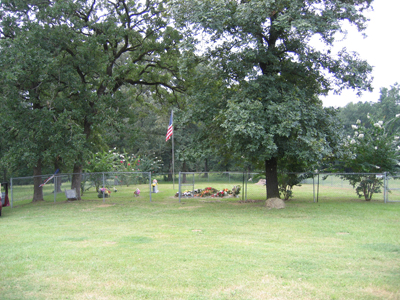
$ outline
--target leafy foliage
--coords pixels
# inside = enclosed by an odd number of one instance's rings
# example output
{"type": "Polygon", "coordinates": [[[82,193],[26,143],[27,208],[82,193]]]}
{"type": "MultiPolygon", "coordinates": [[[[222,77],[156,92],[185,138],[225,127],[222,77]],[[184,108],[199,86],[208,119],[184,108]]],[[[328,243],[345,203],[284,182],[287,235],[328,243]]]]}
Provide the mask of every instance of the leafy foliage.
{"type": "Polygon", "coordinates": [[[263,0],[247,1],[223,1],[177,0],[177,18],[182,26],[189,31],[193,28],[193,36],[209,37],[209,45],[204,57],[209,63],[211,69],[218,68],[216,83],[203,79],[216,91],[217,84],[221,86],[214,95],[210,94],[206,98],[203,89],[193,95],[196,103],[199,107],[199,119],[205,123],[205,127],[216,148],[223,146],[224,151],[244,157],[255,165],[261,165],[265,162],[267,181],[267,198],[279,196],[277,175],[278,161],[285,156],[293,156],[300,160],[309,160],[316,161],[334,154],[339,139],[336,120],[332,111],[323,108],[318,96],[326,94],[331,90],[338,92],[345,88],[352,88],[358,91],[371,89],[370,66],[354,53],[348,53],[345,48],[335,54],[332,48],[337,34],[343,33],[342,24],[348,22],[354,25],[361,31],[365,28],[366,19],[362,14],[371,4],[371,0],[345,2],[337,0],[315,1],[267,1],[263,0]],[[315,47],[311,40],[320,38],[326,50],[315,47]],[[205,102],[209,102],[217,110],[209,116],[205,102]]]}
{"type": "Polygon", "coordinates": [[[374,193],[379,192],[383,184],[383,180],[381,176],[375,176],[374,173],[384,173],[382,172],[394,173],[399,170],[400,148],[400,143],[399,136],[392,134],[387,130],[394,124],[399,122],[400,114],[387,122],[379,121],[375,121],[369,116],[370,127],[366,127],[359,119],[353,126],[353,135],[347,137],[344,147],[347,152],[345,159],[345,167],[355,173],[366,173],[362,175],[354,175],[352,174],[341,176],[346,179],[356,188],[356,192],[359,197],[364,197],[365,200],[371,200],[374,193]],[[367,175],[371,173],[374,175],[367,175]]]}
{"type": "MultiPolygon", "coordinates": [[[[100,152],[93,154],[91,158],[87,163],[85,169],[86,172],[90,173],[90,180],[95,183],[96,191],[99,191],[99,189],[102,184],[103,175],[95,173],[116,172],[120,173],[116,179],[121,184],[129,186],[136,181],[141,181],[144,179],[141,175],[133,176],[127,173],[138,172],[156,172],[161,168],[162,162],[159,158],[146,156],[141,158],[139,155],[124,153],[119,153],[114,149],[107,152],[100,152]]],[[[83,181],[81,186],[85,186],[83,181]]]]}
{"type": "Polygon", "coordinates": [[[92,173],[101,172],[110,172],[115,171],[118,165],[117,162],[119,155],[115,153],[110,150],[111,151],[105,152],[106,151],[95,153],[97,154],[92,154],[91,158],[87,163],[86,168],[85,166],[85,171],[92,173]]]}
{"type": "MultiPolygon", "coordinates": [[[[105,1],[78,1],[69,0],[65,1],[1,1],[0,6],[0,47],[1,51],[0,66],[2,70],[0,95],[5,104],[3,114],[8,117],[4,122],[14,143],[9,146],[8,157],[41,169],[42,164],[48,164],[60,158],[66,168],[73,168],[74,173],[81,173],[83,164],[91,155],[106,145],[104,132],[107,127],[120,129],[131,112],[130,103],[153,95],[168,102],[175,98],[174,94],[184,90],[177,63],[180,55],[178,47],[181,36],[170,24],[167,1],[135,1],[123,0],[116,2],[105,1]]],[[[72,184],[79,186],[79,176],[74,179],[72,184]]]]}
{"type": "Polygon", "coordinates": [[[312,174],[311,170],[317,165],[311,161],[303,160],[299,160],[293,157],[286,157],[281,159],[279,163],[278,182],[279,189],[280,195],[282,199],[287,200],[293,196],[293,190],[292,190],[294,186],[300,186],[300,183],[305,179],[310,178],[311,174],[312,174]]]}
{"type": "Polygon", "coordinates": [[[145,155],[138,160],[138,167],[141,172],[146,172],[157,173],[161,170],[162,166],[162,160],[157,157],[152,157],[145,155]]]}
{"type": "MultiPolygon", "coordinates": [[[[384,87],[380,89],[380,96],[377,102],[365,102],[349,103],[344,107],[339,110],[338,116],[344,127],[346,134],[352,135],[353,133],[352,125],[359,119],[368,129],[371,125],[367,118],[368,115],[375,119],[386,121],[395,118],[396,115],[400,113],[400,88],[398,83],[396,83],[388,88],[384,87]]],[[[399,124],[395,123],[390,129],[392,133],[399,130],[399,124]]]]}

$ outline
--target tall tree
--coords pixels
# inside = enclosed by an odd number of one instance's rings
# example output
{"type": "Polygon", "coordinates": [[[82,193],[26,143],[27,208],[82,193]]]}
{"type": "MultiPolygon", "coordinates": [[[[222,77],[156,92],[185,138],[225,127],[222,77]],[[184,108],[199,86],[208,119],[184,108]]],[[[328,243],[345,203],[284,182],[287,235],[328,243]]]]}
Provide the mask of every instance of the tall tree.
{"type": "Polygon", "coordinates": [[[352,124],[353,126],[358,119],[367,127],[371,126],[368,120],[367,116],[369,115],[377,117],[378,112],[376,104],[369,102],[360,102],[362,101],[355,103],[350,102],[346,106],[339,108],[338,116],[343,126],[344,132],[345,130],[346,135],[352,135],[353,133],[352,124]]]}
{"type": "Polygon", "coordinates": [[[370,66],[355,53],[349,53],[345,48],[335,54],[332,49],[337,36],[344,33],[343,25],[347,23],[354,25],[361,31],[365,29],[366,19],[362,13],[370,7],[372,0],[254,0],[230,1],[176,0],[177,10],[177,19],[184,28],[193,29],[193,37],[199,36],[203,38],[202,46],[207,45],[204,41],[208,36],[209,46],[205,54],[214,65],[221,70],[224,95],[218,106],[214,106],[219,112],[210,122],[217,128],[222,128],[225,149],[247,157],[253,161],[264,162],[267,180],[267,198],[279,197],[277,174],[277,166],[279,159],[289,155],[297,158],[314,160],[332,153],[337,138],[334,131],[335,125],[331,111],[324,109],[317,95],[324,95],[333,90],[339,92],[345,88],[355,89],[359,92],[365,89],[371,89],[370,66]],[[324,45],[319,46],[317,39],[324,45]]]}
{"type": "MultiPolygon", "coordinates": [[[[338,115],[342,123],[343,123],[346,134],[351,135],[353,134],[352,125],[358,120],[368,128],[372,127],[367,117],[369,116],[375,119],[379,119],[385,121],[395,118],[400,112],[400,87],[398,83],[396,83],[389,88],[385,87],[380,88],[380,95],[376,102],[366,102],[348,103],[345,107],[341,108],[338,115]]],[[[390,127],[391,133],[393,133],[399,128],[397,123],[390,127]]]]}
{"type": "MultiPolygon", "coordinates": [[[[36,78],[36,83],[29,86],[20,86],[28,71],[22,67],[16,71],[13,67],[21,62],[13,59],[13,53],[9,52],[8,59],[1,64],[6,67],[3,79],[13,91],[19,90],[10,99],[16,106],[20,101],[18,96],[34,94],[39,86],[46,82],[48,86],[39,97],[40,105],[33,108],[45,113],[51,112],[54,120],[62,120],[65,128],[71,133],[63,136],[71,137],[75,143],[74,154],[72,187],[79,191],[82,166],[89,152],[94,150],[102,142],[102,134],[108,126],[117,126],[122,119],[120,107],[130,107],[125,102],[137,99],[141,94],[150,93],[174,100],[174,94],[182,90],[183,85],[179,77],[177,62],[179,55],[178,44],[181,38],[177,30],[169,26],[168,3],[162,0],[134,1],[129,0],[111,1],[102,0],[60,1],[55,0],[39,1],[4,1],[0,3],[2,53],[12,48],[16,50],[14,43],[18,40],[26,43],[26,51],[20,53],[21,59],[46,48],[47,54],[39,56],[52,64],[38,76],[28,75],[36,78]],[[130,88],[131,97],[127,98],[121,91],[126,86],[130,88]],[[40,36],[40,43],[28,36],[40,36]]],[[[66,158],[72,152],[67,147],[62,153],[52,154],[66,158]]],[[[41,126],[40,122],[35,121],[30,125],[37,128],[41,126]]],[[[40,62],[32,62],[32,67],[40,67],[40,62]]]]}
{"type": "Polygon", "coordinates": [[[7,161],[13,162],[16,167],[27,166],[34,170],[34,190],[33,201],[43,200],[42,190],[39,186],[42,182],[42,166],[53,165],[57,156],[61,154],[69,159],[73,158],[71,151],[75,144],[79,143],[79,136],[67,131],[69,111],[57,110],[56,102],[57,94],[52,76],[52,71],[56,66],[53,58],[54,50],[46,41],[46,36],[39,25],[31,21],[29,17],[20,17],[15,13],[3,19],[5,24],[9,21],[8,26],[2,26],[3,34],[0,46],[1,52],[0,65],[3,71],[0,76],[2,88],[0,95],[3,107],[2,116],[2,127],[6,129],[7,151],[4,156],[7,161]],[[57,147],[69,149],[59,152],[57,147]],[[23,24],[18,24],[17,20],[24,20],[23,24]],[[73,135],[73,141],[67,141],[73,135]]]}
{"type": "MultiPolygon", "coordinates": [[[[387,121],[396,117],[400,112],[400,87],[398,83],[396,83],[388,88],[384,88],[386,87],[380,89],[380,96],[377,104],[376,104],[378,112],[376,117],[382,120],[387,121]]],[[[392,133],[397,130],[398,130],[399,126],[393,126],[391,129],[393,130],[392,133]]]]}

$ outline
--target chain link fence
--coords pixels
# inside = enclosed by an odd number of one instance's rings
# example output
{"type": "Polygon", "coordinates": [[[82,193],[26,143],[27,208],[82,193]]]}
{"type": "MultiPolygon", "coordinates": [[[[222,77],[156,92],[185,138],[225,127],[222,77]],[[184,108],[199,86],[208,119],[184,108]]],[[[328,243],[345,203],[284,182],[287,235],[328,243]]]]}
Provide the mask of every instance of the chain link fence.
{"type": "MultiPolygon", "coordinates": [[[[293,189],[297,195],[312,194],[314,202],[324,201],[355,200],[359,199],[366,200],[382,201],[386,203],[393,202],[400,202],[400,176],[385,173],[311,173],[304,177],[309,177],[303,180],[297,185],[293,189]]],[[[303,174],[298,173],[298,176],[305,176],[303,174]]]]}
{"type": "MultiPolygon", "coordinates": [[[[155,178],[162,185],[172,186],[165,196],[170,197],[189,198],[194,195],[194,190],[211,187],[219,191],[227,190],[231,192],[234,187],[240,187],[240,192],[235,198],[242,201],[254,200],[258,201],[265,200],[266,192],[265,178],[259,173],[235,172],[182,172],[175,174],[152,174],[148,172],[110,172],[106,173],[82,173],[81,192],[82,199],[102,198],[104,200],[109,197],[114,200],[125,197],[131,198],[135,196],[135,192],[138,188],[142,196],[148,197],[152,201],[152,183],[155,178]]],[[[295,184],[291,186],[280,185],[280,190],[287,193],[289,199],[318,202],[323,201],[343,201],[360,199],[350,181],[352,177],[357,176],[366,180],[376,180],[379,184],[372,196],[372,200],[386,202],[400,202],[400,175],[390,176],[384,173],[370,174],[342,173],[289,173],[280,178],[295,178],[295,184]]],[[[65,191],[71,188],[72,174],[55,174],[42,188],[44,201],[66,201],[65,191]]],[[[34,177],[26,177],[12,178],[10,182],[10,188],[9,192],[10,204],[28,202],[32,201],[34,190],[33,181],[34,177]]],[[[49,179],[50,175],[41,175],[42,183],[49,179]]],[[[220,201],[229,197],[219,197],[220,201]]],[[[166,193],[167,189],[163,189],[161,194],[166,193]]]]}
{"type": "MultiPolygon", "coordinates": [[[[105,172],[103,173],[85,173],[81,174],[81,183],[80,192],[82,198],[101,198],[103,199],[111,197],[116,200],[120,197],[135,196],[135,191],[139,190],[142,195],[148,195],[151,202],[151,172],[105,172]]],[[[71,189],[72,178],[74,174],[66,174],[45,175],[40,176],[43,183],[47,182],[41,187],[44,201],[66,201],[66,191],[71,189]]],[[[32,201],[34,192],[34,176],[28,177],[11,178],[10,183],[10,203],[12,208],[14,203],[21,203],[24,201],[32,201]]]]}
{"type": "Polygon", "coordinates": [[[400,175],[394,175],[392,176],[387,176],[386,184],[385,189],[386,193],[386,197],[385,202],[400,202],[400,175]]]}
{"type": "MultiPolygon", "coordinates": [[[[303,200],[316,202],[325,201],[329,201],[370,200],[387,202],[400,202],[400,176],[390,176],[385,173],[287,173],[278,175],[280,184],[279,187],[281,198],[303,200]]],[[[266,192],[266,186],[265,177],[260,173],[232,172],[213,173],[185,172],[179,172],[179,201],[183,198],[197,197],[199,191],[210,185],[218,191],[223,191],[226,187],[237,186],[241,186],[241,193],[238,198],[243,201],[260,200],[265,200],[266,192]]],[[[218,197],[218,193],[214,193],[214,197],[218,197]]]]}

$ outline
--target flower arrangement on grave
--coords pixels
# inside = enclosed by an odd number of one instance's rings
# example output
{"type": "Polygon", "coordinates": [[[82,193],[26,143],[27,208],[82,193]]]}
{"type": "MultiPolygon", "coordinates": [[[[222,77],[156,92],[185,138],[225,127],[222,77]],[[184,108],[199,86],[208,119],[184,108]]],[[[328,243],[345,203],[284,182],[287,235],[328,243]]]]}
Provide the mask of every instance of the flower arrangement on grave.
{"type": "Polygon", "coordinates": [[[151,186],[154,187],[158,185],[158,181],[155,179],[154,179],[151,186]]]}
{"type": "Polygon", "coordinates": [[[235,198],[236,197],[239,195],[241,188],[241,187],[239,184],[238,186],[234,186],[232,189],[232,194],[235,198]]]}
{"type": "MultiPolygon", "coordinates": [[[[193,191],[187,190],[186,190],[182,192],[181,196],[184,197],[192,197],[194,196],[193,191]]],[[[179,192],[176,192],[175,195],[175,197],[179,197],[179,192]]]]}
{"type": "Polygon", "coordinates": [[[137,197],[140,195],[140,191],[138,187],[134,192],[134,196],[137,197]]]}
{"type": "MultiPolygon", "coordinates": [[[[226,188],[218,191],[218,190],[212,187],[207,187],[204,189],[196,189],[193,191],[185,190],[187,191],[182,192],[181,196],[188,197],[228,197],[228,196],[232,197],[236,197],[239,195],[241,187],[240,188],[240,185],[234,187],[230,190],[226,188]]],[[[179,192],[178,192],[174,195],[179,198],[179,192]]]]}
{"type": "Polygon", "coordinates": [[[218,192],[218,190],[214,188],[210,187],[206,187],[204,190],[200,190],[198,194],[194,195],[197,197],[207,197],[211,196],[216,193],[218,192]]]}
{"type": "Polygon", "coordinates": [[[193,195],[192,191],[187,190],[183,192],[182,195],[183,196],[188,197],[192,197],[193,195]]]}
{"type": "Polygon", "coordinates": [[[228,195],[228,193],[226,191],[222,190],[220,191],[219,191],[216,193],[211,196],[213,197],[223,197],[228,195]]]}
{"type": "Polygon", "coordinates": [[[109,189],[102,187],[104,188],[100,188],[98,193],[98,197],[101,198],[103,198],[103,194],[105,198],[110,197],[111,191],[109,189]]]}

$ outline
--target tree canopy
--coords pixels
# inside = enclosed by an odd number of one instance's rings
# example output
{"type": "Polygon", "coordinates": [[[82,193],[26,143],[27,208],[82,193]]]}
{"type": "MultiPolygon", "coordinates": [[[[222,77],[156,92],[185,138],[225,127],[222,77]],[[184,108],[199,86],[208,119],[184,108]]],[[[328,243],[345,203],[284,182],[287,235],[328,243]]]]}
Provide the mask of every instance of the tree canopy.
{"type": "MultiPolygon", "coordinates": [[[[337,139],[335,120],[331,111],[323,108],[318,96],[327,94],[331,90],[338,92],[345,88],[351,88],[359,91],[371,89],[371,67],[355,53],[348,52],[345,48],[335,54],[332,49],[338,34],[344,34],[343,23],[350,23],[362,31],[367,21],[362,13],[371,6],[371,0],[346,1],[336,0],[314,1],[259,0],[249,1],[222,1],[176,0],[177,10],[177,17],[183,27],[192,32],[192,38],[208,36],[210,45],[202,54],[212,66],[220,70],[219,74],[223,84],[222,91],[213,98],[216,115],[210,122],[209,127],[218,128],[225,142],[225,147],[231,152],[247,156],[252,162],[264,162],[267,180],[267,198],[279,196],[277,177],[277,163],[280,158],[291,156],[312,161],[334,152],[337,139]],[[325,47],[317,47],[317,39],[325,47]]],[[[210,101],[201,95],[193,95],[197,100],[210,101]]]]}
{"type": "MultiPolygon", "coordinates": [[[[0,2],[0,87],[2,126],[5,135],[3,166],[8,161],[33,168],[38,176],[43,166],[58,165],[78,175],[72,181],[78,192],[83,165],[95,154],[117,146],[120,151],[129,146],[129,153],[155,154],[169,161],[168,145],[161,146],[171,107],[175,106],[177,126],[184,130],[177,134],[177,159],[183,169],[209,169],[207,163],[219,161],[221,168],[240,164],[249,168],[264,168],[267,179],[267,198],[279,197],[277,170],[294,171],[312,170],[324,160],[340,153],[341,125],[333,108],[323,108],[319,96],[349,88],[359,92],[371,89],[371,66],[356,54],[345,49],[334,52],[335,41],[345,36],[344,26],[350,24],[362,32],[368,22],[363,13],[371,7],[372,0],[150,0],[143,1],[71,0],[25,1],[9,0],[0,2]],[[140,153],[139,147],[148,148],[140,153]]],[[[391,118],[398,102],[396,85],[389,90],[381,89],[380,114],[391,118]]],[[[42,196],[35,193],[35,200],[42,196]]]]}
{"type": "MultiPolygon", "coordinates": [[[[101,145],[103,133],[107,127],[118,127],[124,115],[132,107],[129,103],[144,97],[150,93],[168,102],[174,99],[174,93],[182,91],[184,87],[177,66],[177,61],[180,55],[178,45],[181,38],[179,32],[170,25],[167,1],[135,1],[123,0],[115,2],[101,0],[73,1],[1,1],[0,7],[1,69],[2,96],[8,115],[18,106],[20,123],[10,117],[6,125],[13,130],[14,146],[22,150],[31,158],[32,164],[40,169],[40,162],[44,160],[46,155],[52,159],[60,157],[73,162],[73,173],[80,174],[82,166],[89,153],[101,145]],[[40,137],[48,139],[49,135],[55,137],[43,143],[39,141],[40,137]],[[129,88],[130,96],[124,88],[129,88]]],[[[79,189],[79,174],[72,182],[79,189]]],[[[23,163],[19,154],[18,160],[23,163]]],[[[39,169],[36,175],[40,175],[39,169]]]]}
{"type": "MultiPolygon", "coordinates": [[[[359,119],[367,128],[371,127],[370,121],[368,120],[368,116],[378,120],[387,121],[396,117],[400,112],[400,88],[398,83],[395,83],[388,88],[383,86],[380,90],[380,95],[376,102],[366,102],[348,103],[344,108],[340,108],[338,116],[342,124],[347,135],[352,135],[353,131],[352,127],[359,119]]],[[[392,134],[399,129],[399,124],[395,123],[390,129],[392,134]]]]}

